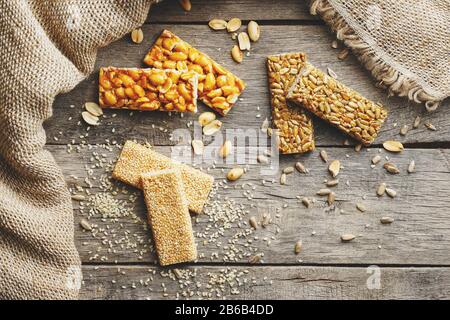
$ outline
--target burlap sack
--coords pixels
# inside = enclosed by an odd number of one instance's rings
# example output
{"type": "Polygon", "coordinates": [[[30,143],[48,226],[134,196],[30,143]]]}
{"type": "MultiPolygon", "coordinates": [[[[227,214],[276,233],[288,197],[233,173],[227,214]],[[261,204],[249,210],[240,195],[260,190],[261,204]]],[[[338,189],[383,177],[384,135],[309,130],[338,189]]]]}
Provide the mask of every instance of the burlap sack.
{"type": "Polygon", "coordinates": [[[46,1],[38,0],[0,0],[0,180],[0,299],[52,299],[77,298],[81,281],[80,260],[74,244],[73,214],[70,196],[61,172],[49,152],[43,149],[47,138],[41,124],[53,114],[51,108],[55,95],[69,91],[93,70],[97,48],[105,46],[144,22],[152,0],[101,0],[93,1],[71,0],[46,1]]]}
{"type": "Polygon", "coordinates": [[[426,107],[430,111],[435,110],[441,101],[450,96],[450,1],[444,0],[311,0],[310,5],[311,13],[320,15],[325,22],[335,31],[338,39],[344,41],[347,46],[351,48],[357,57],[379,82],[380,86],[388,89],[390,94],[406,97],[410,100],[420,103],[424,102],[426,107]]]}

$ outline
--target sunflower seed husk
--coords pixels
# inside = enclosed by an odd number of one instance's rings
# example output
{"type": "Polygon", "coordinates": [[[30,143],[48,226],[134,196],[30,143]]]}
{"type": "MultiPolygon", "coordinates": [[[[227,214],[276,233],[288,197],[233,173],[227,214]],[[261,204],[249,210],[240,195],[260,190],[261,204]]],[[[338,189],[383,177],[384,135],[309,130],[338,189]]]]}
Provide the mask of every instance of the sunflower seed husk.
{"type": "Polygon", "coordinates": [[[240,63],[243,61],[243,54],[238,45],[234,45],[231,51],[231,55],[232,57],[235,62],[240,63]]]}
{"type": "Polygon", "coordinates": [[[387,194],[392,198],[396,197],[397,193],[394,189],[390,188],[386,188],[386,194],[387,194]]]}
{"type": "Polygon", "coordinates": [[[336,73],[330,68],[327,68],[327,71],[328,75],[335,79],[338,79],[338,77],[336,73]]]}
{"type": "Polygon", "coordinates": [[[337,177],[340,171],[340,161],[338,160],[333,160],[330,164],[328,168],[329,171],[333,177],[333,178],[337,177]]]}
{"type": "Polygon", "coordinates": [[[218,120],[214,120],[212,121],[203,127],[203,133],[206,135],[213,135],[219,131],[222,125],[222,122],[218,120]]]}
{"type": "Polygon", "coordinates": [[[388,140],[383,143],[383,147],[388,151],[397,153],[403,151],[404,149],[403,145],[400,142],[392,140],[388,140]]]}
{"type": "Polygon", "coordinates": [[[416,117],[413,123],[413,128],[415,129],[419,127],[421,120],[420,116],[416,116],[416,117]]]}
{"type": "Polygon", "coordinates": [[[333,187],[338,185],[339,181],[338,179],[332,179],[334,180],[327,181],[326,184],[327,187],[333,187]]]}
{"type": "Polygon", "coordinates": [[[311,204],[311,202],[308,198],[304,197],[301,201],[303,205],[307,208],[309,208],[311,204]]]}
{"type": "Polygon", "coordinates": [[[328,160],[328,156],[326,151],[325,150],[321,150],[320,152],[320,156],[322,160],[326,163],[328,160]]]}
{"type": "Polygon", "coordinates": [[[93,115],[89,112],[88,111],[84,111],[83,113],[82,111],[82,117],[85,122],[90,125],[95,126],[99,125],[99,119],[98,117],[93,115]]]}
{"type": "Polygon", "coordinates": [[[367,210],[364,204],[360,203],[358,203],[357,202],[356,207],[360,212],[365,212],[367,210]]]}
{"type": "Polygon", "coordinates": [[[408,166],[407,172],[410,173],[416,172],[415,171],[415,161],[413,160],[411,160],[408,166]]]}
{"type": "Polygon", "coordinates": [[[301,252],[302,248],[302,241],[300,240],[296,242],[294,249],[295,254],[299,254],[301,252]]]}
{"type": "Polygon", "coordinates": [[[344,234],[342,235],[341,236],[341,241],[343,242],[347,242],[351,241],[355,239],[355,236],[352,234],[344,234]]]}
{"type": "Polygon", "coordinates": [[[227,179],[231,181],[235,181],[239,179],[244,173],[244,169],[240,168],[241,167],[237,167],[232,169],[227,173],[227,179]]]}
{"type": "Polygon", "coordinates": [[[285,174],[290,174],[294,172],[294,167],[287,167],[285,168],[284,168],[282,172],[285,174]]]}
{"type": "Polygon", "coordinates": [[[247,33],[245,32],[240,32],[238,36],[238,42],[240,50],[244,51],[246,50],[250,50],[251,46],[249,37],[247,33]]]}
{"type": "Polygon", "coordinates": [[[404,136],[408,133],[409,129],[409,126],[407,125],[403,125],[400,130],[400,134],[404,136]]]}
{"type": "Polygon", "coordinates": [[[258,155],[257,157],[257,161],[262,164],[267,164],[269,163],[269,159],[266,156],[262,155],[258,155]]]}
{"type": "Polygon", "coordinates": [[[216,30],[223,30],[227,28],[227,23],[225,20],[219,19],[211,19],[208,24],[211,29],[216,30]]]}
{"type": "Polygon", "coordinates": [[[94,116],[99,117],[102,115],[103,115],[103,110],[97,103],[93,102],[86,102],[84,105],[86,110],[94,116]]]}
{"type": "Polygon", "coordinates": [[[226,140],[224,144],[221,147],[219,151],[219,155],[223,158],[225,158],[230,154],[232,149],[232,145],[231,141],[227,140],[226,140]]]}
{"type": "Polygon", "coordinates": [[[77,194],[79,195],[74,195],[70,198],[72,198],[72,200],[79,201],[83,201],[87,198],[83,195],[77,194]]]}
{"type": "Polygon", "coordinates": [[[375,165],[381,161],[381,156],[379,155],[377,155],[373,157],[371,161],[373,165],[374,164],[375,165]]]}
{"type": "Polygon", "coordinates": [[[295,165],[295,169],[296,168],[298,172],[303,173],[307,173],[307,169],[305,167],[301,162],[297,162],[295,165]]]}
{"type": "Polygon", "coordinates": [[[256,230],[258,228],[258,224],[256,219],[253,215],[249,220],[249,223],[252,228],[256,230]]]}
{"type": "Polygon", "coordinates": [[[202,141],[200,140],[192,140],[191,144],[195,155],[202,155],[204,150],[204,145],[202,141]]]}
{"type": "Polygon", "coordinates": [[[382,184],[381,182],[377,189],[376,193],[378,196],[382,196],[385,193],[386,189],[386,183],[383,182],[382,184]]]}
{"type": "Polygon", "coordinates": [[[382,217],[380,220],[381,223],[384,224],[390,224],[394,222],[394,219],[390,217],[382,217]]]}
{"type": "Polygon", "coordinates": [[[241,27],[242,23],[242,21],[238,18],[231,18],[233,19],[229,20],[226,27],[228,32],[236,32],[241,27]]]}
{"type": "Polygon", "coordinates": [[[426,128],[432,131],[436,131],[437,129],[432,123],[428,122],[424,124],[426,128]]]}
{"type": "Polygon", "coordinates": [[[330,192],[328,195],[327,200],[329,206],[330,206],[334,203],[335,199],[335,194],[334,192],[330,192]]]}
{"type": "Polygon", "coordinates": [[[286,184],[287,176],[285,173],[283,173],[280,178],[280,183],[281,185],[285,185],[286,184]]]}
{"type": "Polygon", "coordinates": [[[210,123],[216,119],[216,117],[215,113],[211,112],[204,112],[199,116],[198,120],[199,124],[203,127],[210,123]]]}
{"type": "Polygon", "coordinates": [[[392,174],[399,174],[400,172],[401,171],[397,168],[395,164],[388,162],[387,162],[382,166],[386,169],[385,170],[392,174]]]}
{"type": "Polygon", "coordinates": [[[143,41],[143,33],[142,29],[138,28],[140,29],[134,29],[131,33],[131,38],[134,43],[139,44],[143,41]]]}
{"type": "Polygon", "coordinates": [[[250,21],[247,27],[249,38],[254,42],[258,41],[260,37],[260,27],[257,22],[253,21],[250,21]]]}
{"type": "Polygon", "coordinates": [[[322,189],[320,189],[316,194],[320,196],[328,196],[331,192],[331,190],[326,188],[322,189]]]}
{"type": "Polygon", "coordinates": [[[84,229],[88,231],[91,231],[92,229],[92,227],[90,223],[85,219],[81,219],[80,224],[80,226],[84,229]]]}

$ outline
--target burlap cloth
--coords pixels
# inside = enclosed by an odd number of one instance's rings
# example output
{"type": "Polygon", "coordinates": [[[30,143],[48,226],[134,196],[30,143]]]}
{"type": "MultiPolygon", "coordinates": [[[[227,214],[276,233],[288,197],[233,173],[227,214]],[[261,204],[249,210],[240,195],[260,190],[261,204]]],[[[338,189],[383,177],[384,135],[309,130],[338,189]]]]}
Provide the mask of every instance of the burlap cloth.
{"type": "Polygon", "coordinates": [[[71,90],[93,70],[97,50],[142,24],[147,16],[152,0],[101,0],[93,1],[71,0],[45,1],[39,0],[0,0],[0,103],[0,299],[50,299],[77,298],[81,279],[80,260],[74,244],[74,229],[71,199],[61,172],[50,153],[43,149],[47,139],[41,123],[52,115],[51,106],[56,95],[71,90]]]}
{"type": "MultiPolygon", "coordinates": [[[[0,236],[0,298],[56,299],[77,298],[81,280],[80,260],[74,244],[74,231],[71,201],[61,171],[48,151],[43,150],[46,138],[42,123],[52,115],[52,102],[57,94],[69,91],[92,71],[97,49],[122,36],[143,22],[153,0],[100,0],[92,1],[70,0],[49,1],[35,0],[0,0],[0,236]]],[[[379,81],[380,85],[388,87],[391,93],[402,95],[419,102],[426,102],[429,108],[435,107],[437,102],[449,96],[449,6],[446,0],[397,1],[365,0],[352,1],[319,0],[311,2],[311,12],[320,14],[354,52],[379,81]]]]}
{"type": "Polygon", "coordinates": [[[345,45],[351,48],[356,56],[378,81],[379,86],[388,89],[389,94],[403,96],[418,103],[424,103],[429,112],[435,110],[441,101],[450,96],[450,0],[311,0],[310,5],[311,14],[319,14],[324,21],[336,32],[337,38],[344,41],[345,45]]]}

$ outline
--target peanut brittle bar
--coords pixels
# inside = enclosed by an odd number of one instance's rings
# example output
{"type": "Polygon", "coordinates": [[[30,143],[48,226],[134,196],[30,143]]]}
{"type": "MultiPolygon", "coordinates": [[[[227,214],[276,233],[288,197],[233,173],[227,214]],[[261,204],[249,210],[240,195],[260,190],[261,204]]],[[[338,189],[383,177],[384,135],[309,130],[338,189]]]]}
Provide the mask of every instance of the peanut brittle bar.
{"type": "Polygon", "coordinates": [[[218,64],[207,55],[194,48],[189,44],[184,41],[168,30],[164,30],[159,37],[144,59],[144,63],[152,67],[160,69],[175,69],[181,71],[194,71],[199,74],[198,95],[200,100],[214,110],[222,115],[226,115],[237,101],[245,87],[245,83],[226,69],[218,64]]]}
{"type": "Polygon", "coordinates": [[[197,112],[197,97],[198,75],[194,72],[182,72],[175,70],[141,69],[133,68],[119,68],[109,67],[107,68],[100,68],[99,81],[99,100],[101,108],[145,110],[152,111],[156,110],[163,111],[192,112],[197,112]]]}
{"type": "Polygon", "coordinates": [[[271,98],[272,114],[274,129],[277,129],[279,151],[283,154],[302,153],[314,150],[315,146],[312,120],[302,109],[293,107],[287,105],[286,98],[289,89],[295,80],[299,72],[305,64],[306,56],[302,53],[292,53],[290,54],[285,54],[269,56],[267,62],[269,86],[271,98]]]}
{"type": "Polygon", "coordinates": [[[168,169],[146,173],[141,176],[141,181],[145,200],[148,211],[148,220],[151,227],[156,249],[160,264],[163,266],[197,260],[197,251],[193,234],[192,225],[180,170],[178,168],[168,169]]]}
{"type": "Polygon", "coordinates": [[[200,214],[208,198],[209,193],[212,189],[214,181],[213,177],[209,175],[184,164],[174,162],[169,158],[161,154],[156,152],[145,146],[131,141],[127,141],[124,146],[112,174],[113,178],[141,189],[141,175],[147,172],[152,171],[176,168],[180,169],[182,178],[184,185],[186,197],[188,201],[189,208],[192,212],[200,214]]]}
{"type": "Polygon", "coordinates": [[[381,104],[377,104],[365,98],[358,93],[308,63],[305,66],[298,75],[296,82],[292,86],[288,94],[287,99],[305,108],[314,114],[335,126],[365,145],[371,144],[375,139],[379,131],[387,116],[387,111],[381,104]]]}

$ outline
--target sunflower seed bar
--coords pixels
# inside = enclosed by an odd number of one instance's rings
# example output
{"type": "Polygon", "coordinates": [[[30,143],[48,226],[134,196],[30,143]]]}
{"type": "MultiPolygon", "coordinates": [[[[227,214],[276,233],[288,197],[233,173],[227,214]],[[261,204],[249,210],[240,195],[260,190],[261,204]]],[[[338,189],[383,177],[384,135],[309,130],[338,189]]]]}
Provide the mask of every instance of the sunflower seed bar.
{"type": "Polygon", "coordinates": [[[269,56],[267,62],[269,85],[271,100],[273,124],[275,130],[277,128],[279,151],[283,154],[302,153],[314,150],[315,146],[312,120],[304,111],[298,108],[288,106],[286,102],[286,95],[289,89],[295,80],[297,75],[305,63],[306,56],[302,53],[293,53],[289,54],[285,54],[269,56]]]}
{"type": "Polygon", "coordinates": [[[186,197],[188,202],[189,208],[192,212],[200,214],[203,210],[204,205],[213,186],[214,181],[213,177],[200,171],[186,165],[172,161],[171,159],[140,144],[131,141],[127,141],[124,146],[112,174],[113,178],[141,189],[141,175],[147,172],[175,168],[180,169],[182,178],[184,184],[186,197]]]}
{"type": "Polygon", "coordinates": [[[198,75],[194,72],[182,72],[175,70],[141,69],[133,68],[119,68],[109,67],[107,68],[100,68],[99,81],[99,100],[101,108],[145,110],[152,111],[157,110],[164,111],[193,112],[197,112],[197,97],[198,75]]]}
{"type": "Polygon", "coordinates": [[[141,179],[145,201],[148,211],[148,220],[151,227],[156,249],[160,264],[164,266],[196,260],[197,253],[187,201],[185,194],[180,170],[178,168],[170,169],[146,173],[141,176],[141,179]]]}
{"type": "Polygon", "coordinates": [[[237,101],[245,87],[245,83],[226,69],[217,63],[205,54],[194,48],[171,32],[167,30],[163,30],[161,34],[143,60],[148,65],[160,69],[175,69],[181,71],[196,71],[199,75],[198,94],[201,101],[222,115],[226,115],[237,101]]]}
{"type": "Polygon", "coordinates": [[[381,127],[387,116],[387,112],[383,106],[375,103],[365,98],[355,91],[347,87],[333,78],[325,74],[320,70],[308,63],[305,66],[300,72],[295,83],[291,88],[286,99],[303,107],[319,117],[330,123],[349,135],[366,145],[371,144],[375,139],[381,127]]]}

